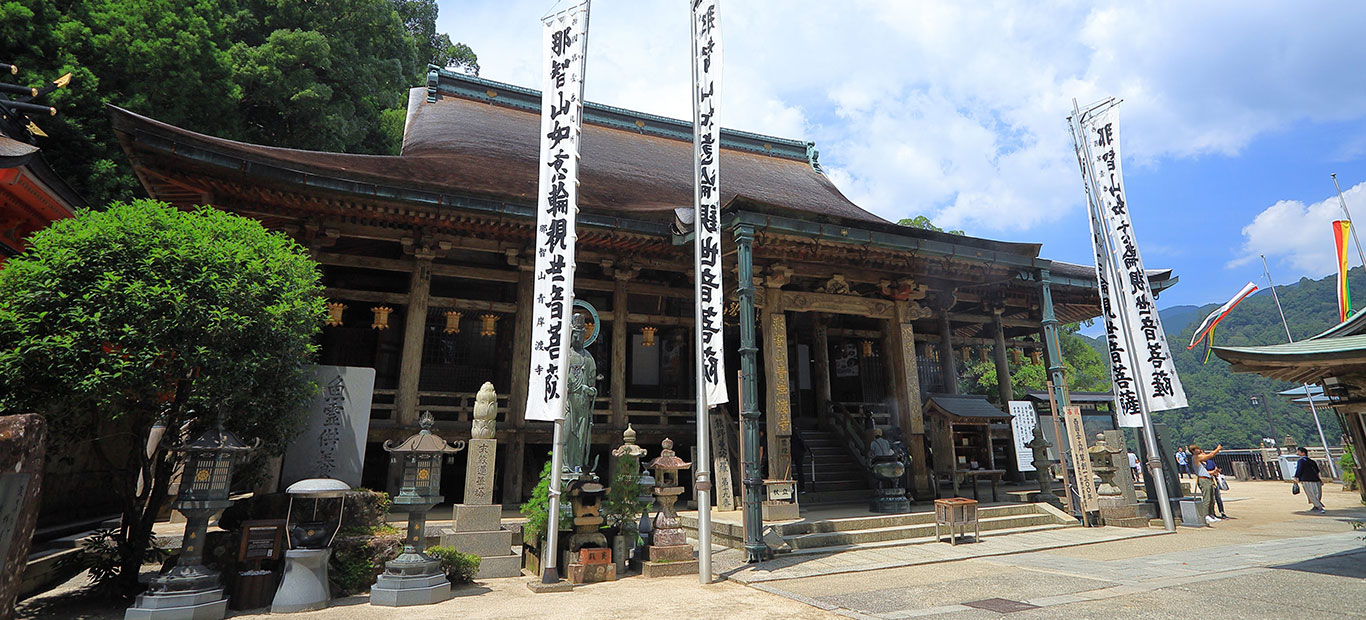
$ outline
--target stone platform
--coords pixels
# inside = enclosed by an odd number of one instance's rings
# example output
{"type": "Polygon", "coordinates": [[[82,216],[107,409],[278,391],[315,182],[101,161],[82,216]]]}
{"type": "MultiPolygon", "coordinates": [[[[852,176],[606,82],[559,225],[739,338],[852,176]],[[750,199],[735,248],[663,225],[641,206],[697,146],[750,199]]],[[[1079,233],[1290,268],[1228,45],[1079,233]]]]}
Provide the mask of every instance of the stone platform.
{"type": "Polygon", "coordinates": [[[513,545],[514,532],[501,527],[502,505],[480,505],[458,504],[453,509],[451,526],[438,528],[440,545],[451,546],[463,553],[478,555],[481,559],[476,579],[520,576],[521,564],[520,552],[513,545]]]}
{"type": "Polygon", "coordinates": [[[642,564],[642,575],[648,578],[692,574],[697,574],[699,570],[699,563],[694,557],[693,549],[690,544],[665,546],[648,546],[648,560],[642,564]]]}

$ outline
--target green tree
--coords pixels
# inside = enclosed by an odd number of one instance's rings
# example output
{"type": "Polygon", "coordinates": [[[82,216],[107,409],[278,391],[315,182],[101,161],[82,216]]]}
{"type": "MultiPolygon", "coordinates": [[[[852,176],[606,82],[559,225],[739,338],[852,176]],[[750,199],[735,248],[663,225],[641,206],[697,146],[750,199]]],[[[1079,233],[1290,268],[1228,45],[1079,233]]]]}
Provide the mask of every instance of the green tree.
{"type": "Polygon", "coordinates": [[[939,232],[944,232],[950,234],[961,235],[965,235],[964,230],[945,230],[933,224],[929,218],[923,215],[920,215],[913,218],[906,218],[898,221],[898,225],[939,232]]]}
{"type": "Polygon", "coordinates": [[[267,232],[258,222],[208,208],[183,213],[156,201],[113,204],[104,212],[84,211],[32,236],[30,249],[0,270],[0,412],[38,412],[46,417],[54,438],[76,441],[68,449],[108,436],[103,454],[118,480],[123,517],[119,538],[123,563],[117,577],[124,591],[135,590],[143,550],[147,549],[154,519],[167,500],[167,485],[180,457],[159,446],[149,458],[144,443],[155,422],[196,435],[218,420],[244,438],[262,438],[266,454],[279,454],[302,420],[304,403],[315,390],[308,368],[317,348],[313,340],[325,315],[319,272],[306,250],[283,234],[267,232]]]}
{"type": "MultiPolygon", "coordinates": [[[[1107,391],[1111,389],[1108,369],[1099,353],[1078,333],[1079,324],[1067,324],[1058,331],[1059,343],[1069,388],[1075,391],[1107,391]]],[[[1017,361],[1008,359],[1013,399],[1023,399],[1029,391],[1044,391],[1050,378],[1047,369],[1043,364],[1036,364],[1026,356],[1017,361]]],[[[967,393],[985,395],[992,402],[1002,406],[999,395],[996,367],[993,360],[981,361],[965,361],[962,385],[967,393]]]]}
{"type": "Polygon", "coordinates": [[[21,66],[20,82],[34,86],[68,72],[74,74],[71,85],[45,99],[60,112],[56,118],[35,119],[49,137],[38,142],[50,164],[93,205],[130,199],[142,193],[109,124],[105,104],[115,105],[202,133],[275,146],[356,153],[397,154],[408,87],[424,82],[428,62],[478,72],[475,52],[436,31],[437,6],[432,0],[329,0],[325,2],[299,2],[295,0],[69,0],[0,0],[0,48],[10,56],[0,59],[21,66]]]}

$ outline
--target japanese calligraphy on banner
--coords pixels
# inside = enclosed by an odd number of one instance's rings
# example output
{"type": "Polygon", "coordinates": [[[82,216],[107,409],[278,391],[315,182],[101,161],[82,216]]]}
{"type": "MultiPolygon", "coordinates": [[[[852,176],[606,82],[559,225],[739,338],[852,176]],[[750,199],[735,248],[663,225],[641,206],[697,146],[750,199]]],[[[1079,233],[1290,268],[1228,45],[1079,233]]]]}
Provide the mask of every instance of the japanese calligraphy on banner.
{"type": "Polygon", "coordinates": [[[575,257],[576,226],[583,84],[587,36],[589,1],[585,1],[544,19],[543,38],[543,84],[541,117],[540,156],[532,313],[532,343],[526,419],[548,421],[562,419],[564,406],[564,374],[571,335],[575,257]]]}
{"type": "MultiPolygon", "coordinates": [[[[1111,103],[1082,115],[1080,126],[1092,185],[1094,240],[1097,244],[1097,270],[1104,308],[1111,351],[1112,370],[1117,370],[1124,360],[1128,360],[1132,391],[1146,403],[1148,412],[1187,407],[1187,400],[1176,370],[1173,357],[1160,321],[1136,239],[1123,186],[1117,103],[1111,103]]],[[[1139,413],[1139,404],[1126,402],[1116,375],[1116,392],[1123,426],[1142,426],[1141,420],[1126,420],[1130,415],[1139,413]]]]}
{"type": "Polygon", "coordinates": [[[1089,219],[1095,254],[1096,275],[1098,283],[1102,315],[1104,323],[1115,402],[1115,412],[1118,426],[1128,428],[1142,427],[1142,416],[1138,394],[1129,362],[1130,358],[1127,341],[1122,334],[1116,309],[1121,306],[1110,283],[1113,279],[1111,262],[1106,258],[1104,228],[1093,210],[1089,219]]]}
{"type": "Polygon", "coordinates": [[[1038,417],[1032,403],[1028,401],[1017,401],[1013,400],[1008,402],[1008,408],[1012,418],[1012,431],[1014,438],[1018,471],[1036,471],[1033,461],[1033,452],[1029,444],[1033,437],[1035,429],[1038,424],[1038,417]]]}
{"type": "Polygon", "coordinates": [[[698,369],[706,408],[729,402],[725,379],[723,319],[724,299],[721,258],[719,161],[720,147],[720,126],[717,116],[721,91],[722,69],[722,47],[717,15],[718,0],[692,0],[695,202],[695,280],[698,369]]]}

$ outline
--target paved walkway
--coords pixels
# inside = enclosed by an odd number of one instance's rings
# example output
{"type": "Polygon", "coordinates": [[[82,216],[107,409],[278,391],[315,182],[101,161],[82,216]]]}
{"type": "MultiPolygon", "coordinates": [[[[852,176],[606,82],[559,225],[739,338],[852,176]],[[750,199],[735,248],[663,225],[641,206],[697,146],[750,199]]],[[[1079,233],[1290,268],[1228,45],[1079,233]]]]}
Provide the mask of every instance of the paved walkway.
{"type": "MultiPolygon", "coordinates": [[[[1022,620],[1040,618],[1168,618],[1184,620],[1206,613],[1242,618],[1366,618],[1366,542],[1349,521],[1366,519],[1366,512],[1355,493],[1324,490],[1330,514],[1321,517],[1303,512],[1303,497],[1289,496],[1288,485],[1277,483],[1239,483],[1240,502],[1228,502],[1229,511],[1240,517],[1209,528],[1181,529],[1175,534],[1004,554],[985,554],[950,562],[875,569],[855,573],[835,571],[810,576],[750,581],[750,586],[847,617],[884,620],[941,616],[961,620],[1009,617],[1022,620]]],[[[1071,535],[1091,530],[1071,529],[1053,533],[1071,535]]],[[[976,545],[958,545],[960,553],[976,545]]]]}
{"type": "Polygon", "coordinates": [[[954,545],[933,542],[863,549],[827,554],[796,554],[780,556],[772,560],[755,564],[745,564],[743,550],[728,549],[713,555],[714,571],[730,580],[749,584],[809,577],[879,570],[976,558],[1006,555],[1170,534],[1160,529],[1091,528],[1071,527],[1005,534],[984,533],[981,542],[954,545]]]}

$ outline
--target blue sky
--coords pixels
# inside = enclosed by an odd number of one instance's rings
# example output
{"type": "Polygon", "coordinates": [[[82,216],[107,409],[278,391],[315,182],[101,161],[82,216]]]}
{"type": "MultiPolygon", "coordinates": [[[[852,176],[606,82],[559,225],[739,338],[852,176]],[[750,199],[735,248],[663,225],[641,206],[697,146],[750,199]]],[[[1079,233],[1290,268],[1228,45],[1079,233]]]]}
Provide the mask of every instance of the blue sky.
{"type": "MultiPolygon", "coordinates": [[[[1043,243],[1047,258],[1091,263],[1082,187],[1065,122],[1073,97],[1084,104],[1109,96],[1122,97],[1121,127],[1129,201],[1147,266],[1175,268],[1182,283],[1162,296],[1160,306],[1222,302],[1251,280],[1263,285],[1257,253],[1266,253],[1278,284],[1333,273],[1331,222],[1340,212],[1329,174],[1336,171],[1350,207],[1366,227],[1366,82],[1358,66],[1366,54],[1366,3],[1130,2],[1118,6],[1071,2],[918,2],[906,1],[722,0],[721,17],[725,45],[724,126],[817,142],[822,163],[835,183],[855,202],[891,220],[925,214],[940,225],[983,237],[1043,243]]],[[[591,101],[680,118],[690,116],[687,3],[683,0],[594,0],[585,91],[591,101]]],[[[475,49],[486,78],[539,88],[539,18],[555,4],[548,0],[441,1],[440,29],[475,49]]]]}

